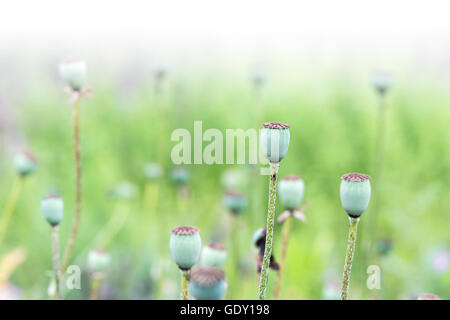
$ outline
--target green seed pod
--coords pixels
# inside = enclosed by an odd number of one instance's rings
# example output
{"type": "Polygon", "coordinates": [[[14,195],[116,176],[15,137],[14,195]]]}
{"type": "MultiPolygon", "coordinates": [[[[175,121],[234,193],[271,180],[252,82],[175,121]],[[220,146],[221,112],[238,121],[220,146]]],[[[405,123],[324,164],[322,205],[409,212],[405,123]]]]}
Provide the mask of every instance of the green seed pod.
{"type": "Polygon", "coordinates": [[[62,199],[60,196],[53,194],[46,196],[42,198],[41,203],[41,210],[44,217],[51,226],[55,226],[59,225],[63,218],[64,204],[62,199]]]}
{"type": "Polygon", "coordinates": [[[203,267],[201,268],[197,268],[192,271],[189,277],[189,288],[192,295],[195,299],[200,300],[220,300],[224,295],[226,287],[224,270],[214,267],[203,267]]]}
{"type": "Polygon", "coordinates": [[[59,72],[60,76],[72,89],[76,91],[80,91],[83,87],[85,82],[86,74],[86,65],[83,60],[73,59],[68,59],[59,64],[59,72]]]}
{"type": "Polygon", "coordinates": [[[252,241],[255,246],[258,247],[263,244],[265,243],[266,234],[266,230],[265,228],[261,228],[257,230],[256,230],[254,234],[253,233],[252,241]]]}
{"type": "Polygon", "coordinates": [[[182,185],[186,184],[189,178],[190,174],[188,170],[186,168],[182,167],[176,167],[172,169],[171,174],[171,178],[174,183],[178,185],[182,185]]]}
{"type": "Polygon", "coordinates": [[[29,152],[23,152],[16,155],[15,156],[13,162],[14,162],[14,166],[17,172],[22,176],[26,176],[32,173],[36,170],[38,162],[36,157],[32,154],[29,152]]]}
{"type": "Polygon", "coordinates": [[[223,268],[224,265],[226,260],[227,254],[225,248],[221,245],[217,243],[211,243],[206,246],[202,249],[201,260],[201,265],[204,267],[216,267],[223,268]]]}
{"type": "Polygon", "coordinates": [[[88,271],[92,274],[103,274],[107,272],[110,265],[111,259],[110,255],[105,251],[100,249],[94,249],[89,252],[87,258],[87,267],[88,271]]]}
{"type": "Polygon", "coordinates": [[[371,80],[372,84],[376,90],[379,94],[383,94],[392,86],[393,82],[393,77],[391,74],[387,73],[377,72],[372,75],[372,79],[371,80]]]}
{"type": "Polygon", "coordinates": [[[340,187],[340,196],[343,207],[350,217],[357,218],[361,216],[363,212],[367,209],[370,199],[371,189],[368,175],[357,173],[350,173],[342,176],[342,181],[340,187]]]}
{"type": "Polygon", "coordinates": [[[291,210],[297,209],[300,205],[303,199],[305,188],[303,179],[300,178],[294,175],[289,175],[280,180],[278,187],[278,190],[280,198],[282,204],[286,209],[291,210]]]}
{"type": "Polygon", "coordinates": [[[172,229],[172,233],[170,239],[170,250],[173,258],[175,262],[181,270],[188,270],[192,268],[197,262],[200,256],[201,248],[201,240],[199,232],[199,229],[189,226],[180,226],[172,229]]]}
{"type": "Polygon", "coordinates": [[[288,150],[290,138],[290,132],[289,130],[290,126],[286,124],[277,122],[270,122],[268,123],[264,123],[260,135],[260,144],[263,155],[272,163],[279,163],[286,155],[288,150]]]}
{"type": "Polygon", "coordinates": [[[226,208],[232,213],[236,215],[240,214],[247,206],[248,202],[246,197],[242,194],[229,191],[224,194],[223,199],[223,203],[226,208]]]}
{"type": "Polygon", "coordinates": [[[152,181],[160,179],[163,173],[163,171],[161,167],[158,163],[148,163],[150,164],[146,164],[144,168],[144,177],[150,181],[152,181]]]}

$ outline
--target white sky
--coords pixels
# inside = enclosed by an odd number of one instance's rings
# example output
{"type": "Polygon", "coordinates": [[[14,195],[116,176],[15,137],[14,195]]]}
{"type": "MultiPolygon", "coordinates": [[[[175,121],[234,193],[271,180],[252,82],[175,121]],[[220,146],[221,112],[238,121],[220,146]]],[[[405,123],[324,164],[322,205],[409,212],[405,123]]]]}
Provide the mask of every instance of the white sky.
{"type": "Polygon", "coordinates": [[[375,1],[353,0],[268,1],[244,0],[186,0],[182,1],[166,0],[129,1],[97,0],[53,0],[27,1],[19,0],[9,1],[3,0],[0,7],[0,50],[9,48],[26,47],[52,49],[59,46],[66,49],[89,47],[96,49],[113,46],[131,49],[135,46],[156,45],[167,48],[185,49],[215,47],[226,48],[230,50],[255,49],[255,47],[274,47],[281,50],[302,46],[319,47],[330,53],[338,47],[363,47],[368,52],[382,48],[405,50],[425,48],[430,52],[437,52],[444,55],[449,53],[450,33],[450,1],[379,0],[375,1]]]}

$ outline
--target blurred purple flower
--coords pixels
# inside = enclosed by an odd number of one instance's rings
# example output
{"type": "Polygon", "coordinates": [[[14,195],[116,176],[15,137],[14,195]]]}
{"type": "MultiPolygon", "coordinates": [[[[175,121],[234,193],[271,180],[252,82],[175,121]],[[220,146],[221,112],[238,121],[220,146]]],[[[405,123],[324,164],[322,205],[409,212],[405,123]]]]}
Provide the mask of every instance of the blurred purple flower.
{"type": "Polygon", "coordinates": [[[449,269],[450,265],[450,255],[447,251],[443,250],[441,250],[436,253],[433,258],[432,265],[433,269],[439,274],[444,273],[449,269]]]}

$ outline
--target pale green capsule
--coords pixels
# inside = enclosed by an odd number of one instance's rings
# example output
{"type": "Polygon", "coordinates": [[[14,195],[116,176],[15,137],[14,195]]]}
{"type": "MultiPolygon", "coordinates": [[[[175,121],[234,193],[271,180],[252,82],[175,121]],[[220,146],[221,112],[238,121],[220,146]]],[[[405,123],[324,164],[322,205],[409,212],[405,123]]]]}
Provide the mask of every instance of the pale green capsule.
{"type": "Polygon", "coordinates": [[[110,265],[111,260],[111,256],[106,252],[102,250],[98,249],[93,249],[95,250],[91,250],[88,254],[87,261],[87,269],[92,273],[103,273],[107,271],[110,265]]]}
{"type": "Polygon", "coordinates": [[[16,155],[15,156],[13,161],[16,171],[22,176],[26,176],[32,173],[36,170],[37,166],[37,161],[36,157],[32,154],[28,152],[23,152],[16,155]]]}
{"type": "Polygon", "coordinates": [[[340,196],[343,207],[350,217],[357,218],[361,216],[363,212],[367,209],[369,203],[371,191],[369,176],[364,174],[356,173],[350,173],[342,176],[342,181],[340,187],[340,196]]]}
{"type": "Polygon", "coordinates": [[[60,76],[73,90],[78,91],[82,89],[84,85],[86,76],[86,63],[82,60],[72,59],[68,59],[59,64],[59,72],[60,76]]]}
{"type": "Polygon", "coordinates": [[[158,163],[149,163],[145,165],[144,170],[144,174],[145,178],[151,181],[157,180],[162,177],[163,171],[161,167],[158,163]]]}
{"type": "Polygon", "coordinates": [[[392,86],[393,82],[393,77],[390,73],[377,72],[372,75],[371,81],[375,89],[376,90],[381,94],[383,94],[392,86]]]}
{"type": "Polygon", "coordinates": [[[225,277],[224,272],[222,269],[214,267],[205,267],[201,268],[197,268],[193,270],[190,275],[189,289],[193,297],[198,300],[219,300],[223,298],[226,288],[225,277]]]}
{"type": "Polygon", "coordinates": [[[242,212],[247,206],[248,202],[246,197],[242,194],[231,192],[226,192],[224,196],[223,197],[223,203],[226,208],[231,212],[237,215],[238,214],[242,212]]]}
{"type": "Polygon", "coordinates": [[[44,197],[41,201],[41,210],[44,217],[51,226],[55,226],[59,225],[63,218],[64,205],[63,201],[60,196],[52,194],[44,197]]]}
{"type": "Polygon", "coordinates": [[[181,226],[173,229],[171,234],[170,241],[170,250],[173,258],[175,262],[181,270],[189,270],[196,264],[199,259],[201,251],[201,240],[198,228],[187,226],[181,226]]]}
{"type": "Polygon", "coordinates": [[[280,198],[282,204],[286,209],[291,210],[297,209],[300,205],[303,199],[305,189],[304,180],[294,175],[289,175],[280,180],[278,187],[278,191],[280,198]]]}
{"type": "Polygon", "coordinates": [[[186,168],[182,167],[176,167],[172,169],[171,174],[171,178],[174,183],[178,185],[183,185],[187,183],[189,179],[190,175],[190,173],[186,168]]]}
{"type": "Polygon", "coordinates": [[[201,265],[204,267],[217,267],[222,268],[225,264],[227,256],[227,253],[225,249],[222,245],[215,243],[211,243],[213,244],[209,244],[202,249],[201,258],[201,265]]]}
{"type": "Polygon", "coordinates": [[[290,132],[289,130],[290,126],[286,124],[277,122],[272,122],[268,123],[264,123],[260,135],[260,144],[261,150],[264,156],[272,163],[279,163],[286,155],[288,150],[290,139],[290,132]]]}

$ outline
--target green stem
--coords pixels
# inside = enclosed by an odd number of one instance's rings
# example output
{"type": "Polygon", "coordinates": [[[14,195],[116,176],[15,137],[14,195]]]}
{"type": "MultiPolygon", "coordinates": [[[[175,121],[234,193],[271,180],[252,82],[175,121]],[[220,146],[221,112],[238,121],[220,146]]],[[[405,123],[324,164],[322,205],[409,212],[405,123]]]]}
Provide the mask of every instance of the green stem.
{"type": "Polygon", "coordinates": [[[75,101],[73,105],[73,133],[75,169],[76,178],[75,187],[75,215],[72,229],[71,234],[67,247],[65,251],[61,269],[64,274],[68,265],[70,258],[78,233],[81,218],[82,198],[82,172],[81,163],[80,140],[80,95],[75,101]]]}
{"type": "Polygon", "coordinates": [[[346,254],[342,285],[341,294],[341,300],[348,300],[349,287],[351,271],[354,254],[355,248],[356,243],[357,229],[359,218],[353,218],[349,218],[350,223],[349,228],[349,234],[346,254]]]}
{"type": "Polygon", "coordinates": [[[374,177],[376,180],[376,186],[373,191],[373,211],[371,215],[371,222],[369,225],[369,245],[375,243],[376,227],[380,201],[381,179],[383,167],[384,152],[385,130],[386,118],[385,97],[384,93],[379,95],[378,121],[377,128],[377,133],[375,152],[374,177]]]}
{"type": "Polygon", "coordinates": [[[274,298],[276,301],[279,297],[279,296],[281,285],[285,264],[287,254],[287,250],[289,242],[290,235],[292,222],[292,218],[293,217],[289,216],[284,223],[283,227],[282,236],[282,243],[281,254],[279,262],[279,269],[277,278],[274,290],[274,298]]]}
{"type": "Polygon", "coordinates": [[[62,299],[61,285],[60,283],[61,275],[60,271],[59,250],[59,239],[58,226],[53,226],[52,229],[52,237],[53,259],[53,266],[55,275],[55,279],[56,293],[58,299],[62,299]]]}
{"type": "Polygon", "coordinates": [[[264,300],[265,298],[268,275],[269,266],[270,262],[270,258],[272,253],[273,231],[274,227],[274,218],[276,195],[276,188],[277,174],[279,166],[279,163],[270,163],[271,171],[269,189],[269,196],[266,235],[266,240],[265,247],[264,256],[259,285],[257,297],[260,300],[264,300]]]}
{"type": "Polygon", "coordinates": [[[90,300],[98,300],[99,295],[99,291],[101,279],[98,277],[93,277],[91,281],[91,285],[90,300]]]}
{"type": "Polygon", "coordinates": [[[5,207],[3,211],[2,216],[0,222],[0,247],[4,239],[10,221],[13,214],[23,185],[24,177],[22,176],[18,176],[14,183],[5,207]]]}
{"type": "Polygon", "coordinates": [[[181,271],[182,278],[181,279],[181,300],[187,300],[188,294],[188,271],[181,271]]]}

